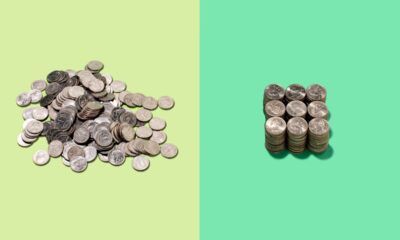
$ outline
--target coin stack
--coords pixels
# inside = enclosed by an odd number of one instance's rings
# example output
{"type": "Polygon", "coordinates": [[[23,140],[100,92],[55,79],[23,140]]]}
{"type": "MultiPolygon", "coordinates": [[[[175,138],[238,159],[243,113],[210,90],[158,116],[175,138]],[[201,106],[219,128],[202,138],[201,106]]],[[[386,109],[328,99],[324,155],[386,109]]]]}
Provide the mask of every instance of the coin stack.
{"type": "Polygon", "coordinates": [[[265,128],[265,134],[266,138],[265,145],[268,150],[273,153],[276,153],[284,150],[285,148],[286,132],[286,123],[284,119],[279,117],[271,117],[266,121],[265,128]]]}
{"type": "Polygon", "coordinates": [[[46,137],[48,144],[48,150],[38,150],[33,156],[32,160],[37,165],[46,165],[51,158],[61,157],[63,164],[69,167],[75,172],[81,172],[87,169],[88,164],[97,158],[114,166],[119,166],[123,164],[127,157],[133,157],[131,165],[134,170],[141,171],[146,170],[150,164],[149,158],[160,154],[165,158],[174,158],[179,153],[175,144],[167,143],[167,136],[164,130],[166,126],[165,120],[153,116],[152,112],[158,108],[168,110],[174,107],[174,99],[168,96],[163,96],[158,99],[137,92],[133,93],[126,90],[126,83],[115,79],[109,74],[100,72],[105,68],[102,62],[95,60],[86,64],[85,69],[80,71],[68,70],[55,70],[47,75],[47,80],[37,80],[32,83],[30,91],[21,93],[16,99],[17,106],[25,107],[32,103],[40,103],[40,107],[31,107],[24,109],[23,114],[24,121],[23,130],[17,137],[17,143],[24,148],[31,145],[41,136],[46,137]]]}
{"type": "Polygon", "coordinates": [[[326,105],[326,92],[325,88],[317,84],[313,84],[306,89],[299,84],[292,84],[285,89],[276,84],[270,84],[264,89],[263,104],[263,109],[266,120],[265,129],[265,148],[272,153],[276,153],[282,151],[286,148],[293,153],[302,153],[306,148],[315,153],[321,153],[327,149],[329,141],[328,109],[326,105]]]}

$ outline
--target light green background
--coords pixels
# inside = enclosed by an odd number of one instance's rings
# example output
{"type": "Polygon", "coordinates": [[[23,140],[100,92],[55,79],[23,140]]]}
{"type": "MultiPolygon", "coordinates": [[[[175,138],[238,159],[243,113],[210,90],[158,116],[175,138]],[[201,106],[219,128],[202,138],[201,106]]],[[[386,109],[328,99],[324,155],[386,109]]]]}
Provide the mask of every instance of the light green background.
{"type": "Polygon", "coordinates": [[[201,0],[201,239],[207,240],[234,239],[308,240],[345,239],[400,239],[400,198],[399,189],[400,179],[399,137],[400,40],[400,2],[395,1],[258,1],[201,0]],[[331,112],[330,124],[333,132],[331,140],[332,151],[319,157],[303,155],[298,158],[292,155],[273,157],[264,149],[264,118],[262,108],[262,96],[265,85],[275,82],[287,87],[290,83],[299,83],[306,86],[314,82],[323,84],[328,90],[328,106],[331,112]]]}
{"type": "Polygon", "coordinates": [[[0,5],[0,18],[1,32],[0,59],[2,91],[0,95],[2,106],[1,127],[0,208],[0,239],[197,239],[199,226],[198,205],[199,200],[198,175],[199,147],[198,58],[198,1],[173,0],[169,1],[2,1],[0,5]],[[170,160],[159,157],[154,158],[148,171],[141,173],[135,171],[130,167],[131,158],[122,167],[115,167],[97,160],[82,174],[76,174],[62,164],[61,159],[53,159],[48,165],[41,167],[35,166],[30,158],[34,152],[47,146],[44,140],[37,142],[29,149],[17,147],[16,138],[22,127],[22,108],[15,106],[15,98],[20,92],[29,90],[33,80],[47,77],[47,73],[55,69],[80,69],[91,59],[99,59],[105,63],[104,72],[111,73],[115,79],[126,80],[129,90],[157,97],[168,95],[174,97],[177,106],[171,111],[156,111],[155,115],[166,119],[168,123],[167,129],[168,141],[177,145],[180,151],[177,158],[170,160]]]}

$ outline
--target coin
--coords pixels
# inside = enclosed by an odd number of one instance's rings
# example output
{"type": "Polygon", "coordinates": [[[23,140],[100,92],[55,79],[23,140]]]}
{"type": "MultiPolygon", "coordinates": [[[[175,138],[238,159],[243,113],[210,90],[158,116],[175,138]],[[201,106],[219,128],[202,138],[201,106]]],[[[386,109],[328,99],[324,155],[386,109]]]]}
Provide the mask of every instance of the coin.
{"type": "Polygon", "coordinates": [[[83,149],[85,153],[85,158],[87,162],[91,162],[95,160],[97,156],[97,149],[92,146],[87,146],[83,149]]]}
{"type": "Polygon", "coordinates": [[[37,107],[32,110],[32,117],[37,120],[41,121],[45,120],[48,116],[49,113],[48,112],[47,108],[41,107],[37,107]]]}
{"type": "Polygon", "coordinates": [[[164,144],[167,139],[167,135],[162,131],[153,131],[150,140],[158,143],[159,144],[164,144]]]}
{"type": "Polygon", "coordinates": [[[145,139],[150,138],[153,132],[149,127],[143,126],[142,127],[138,127],[136,130],[136,136],[140,138],[145,139]]]}
{"type": "Polygon", "coordinates": [[[161,146],[161,155],[166,158],[169,159],[176,157],[176,156],[178,153],[178,149],[175,145],[170,143],[166,143],[161,146]]]}
{"type": "Polygon", "coordinates": [[[19,146],[23,147],[27,147],[31,145],[31,143],[27,143],[23,141],[22,137],[22,133],[20,133],[17,137],[17,142],[19,146]]]}
{"type": "Polygon", "coordinates": [[[37,90],[41,91],[45,90],[45,89],[47,85],[46,81],[42,80],[36,80],[34,81],[33,81],[31,85],[31,89],[34,90],[34,89],[37,90]]]}
{"type": "Polygon", "coordinates": [[[101,62],[97,60],[93,60],[89,62],[86,66],[89,70],[96,72],[100,72],[104,67],[104,64],[101,62]]]}
{"type": "Polygon", "coordinates": [[[307,146],[308,149],[316,153],[320,153],[326,150],[328,146],[329,142],[329,126],[328,121],[322,118],[313,118],[309,123],[309,132],[307,146]]]}
{"type": "Polygon", "coordinates": [[[32,114],[33,108],[26,108],[25,110],[24,108],[23,114],[23,118],[24,120],[31,119],[33,118],[32,114]]]}
{"type": "Polygon", "coordinates": [[[151,156],[155,156],[159,154],[160,152],[160,146],[157,142],[150,140],[148,142],[147,140],[144,146],[144,148],[145,152],[151,156]]]}
{"type": "Polygon", "coordinates": [[[286,112],[285,106],[281,101],[277,100],[270,100],[272,101],[268,101],[265,105],[265,114],[267,118],[274,117],[283,117],[285,114],[285,110],[286,112]]]}
{"type": "Polygon", "coordinates": [[[144,98],[142,104],[143,108],[150,110],[155,110],[158,106],[158,102],[155,98],[148,96],[144,98]]]}
{"type": "Polygon", "coordinates": [[[85,157],[85,153],[82,147],[78,146],[79,145],[75,145],[70,147],[67,153],[67,158],[70,160],[72,160],[77,157],[85,157]]]}
{"type": "Polygon", "coordinates": [[[285,93],[285,91],[282,87],[277,84],[271,84],[267,86],[266,86],[264,90],[264,95],[263,106],[265,106],[266,102],[274,100],[278,100],[282,101],[284,97],[285,93]]]}
{"type": "Polygon", "coordinates": [[[31,102],[31,97],[29,93],[24,92],[20,94],[19,94],[16,99],[16,104],[19,106],[26,106],[30,104],[31,102]]]}
{"type": "Polygon", "coordinates": [[[30,91],[29,94],[31,98],[31,102],[33,103],[37,103],[41,100],[43,96],[42,97],[42,92],[40,90],[34,89],[30,91]]]}
{"type": "Polygon", "coordinates": [[[307,106],[302,102],[297,100],[293,100],[287,104],[286,109],[287,116],[290,120],[291,117],[305,117],[307,112],[307,106]]]}
{"type": "Polygon", "coordinates": [[[145,156],[144,155],[140,155],[134,158],[133,158],[132,162],[132,166],[134,170],[139,171],[143,171],[147,170],[150,164],[150,163],[149,159],[145,156]]]}
{"type": "Polygon", "coordinates": [[[57,140],[52,140],[54,141],[51,141],[48,147],[48,154],[52,157],[58,157],[62,154],[63,150],[63,143],[61,141],[57,140]]]}
{"type": "Polygon", "coordinates": [[[125,153],[120,150],[112,150],[108,155],[108,159],[110,163],[111,164],[115,166],[119,166],[123,164],[125,161],[125,153]]]}
{"type": "Polygon", "coordinates": [[[285,98],[286,102],[294,101],[295,100],[302,101],[305,99],[306,93],[305,88],[302,86],[298,84],[292,84],[286,89],[285,94],[285,98]]]}
{"type": "Polygon", "coordinates": [[[83,144],[89,140],[90,134],[89,129],[85,127],[80,127],[74,131],[73,138],[75,142],[79,144],[83,144]]]}
{"type": "Polygon", "coordinates": [[[306,91],[307,99],[308,102],[316,101],[320,101],[325,102],[327,93],[325,88],[322,86],[318,84],[313,84],[309,86],[306,91]]]}
{"type": "Polygon", "coordinates": [[[79,156],[71,160],[70,161],[70,167],[72,171],[77,172],[81,172],[85,171],[88,165],[87,161],[86,161],[85,157],[81,156],[79,156]]]}
{"type": "Polygon", "coordinates": [[[42,150],[39,150],[34,154],[32,159],[35,164],[40,166],[44,165],[48,163],[50,158],[48,153],[46,151],[42,150]]]}
{"type": "Polygon", "coordinates": [[[117,92],[117,93],[125,91],[126,87],[126,86],[125,82],[119,81],[120,80],[116,80],[114,81],[110,84],[111,88],[114,91],[112,92],[117,92]]]}
{"type": "Polygon", "coordinates": [[[152,115],[151,111],[144,109],[138,109],[140,110],[136,111],[136,118],[141,121],[143,122],[147,122],[151,120],[153,116],[152,115]]]}
{"type": "Polygon", "coordinates": [[[312,101],[308,106],[308,113],[311,118],[322,118],[327,119],[328,115],[328,111],[327,107],[325,103],[321,101],[312,101]]]}
{"type": "Polygon", "coordinates": [[[160,97],[158,101],[158,105],[161,109],[166,110],[168,110],[174,107],[175,104],[174,99],[168,96],[163,96],[161,97],[160,97]]]}
{"type": "Polygon", "coordinates": [[[166,124],[165,120],[162,119],[157,117],[155,117],[151,119],[149,123],[150,128],[157,131],[163,130],[166,126],[166,124]]]}

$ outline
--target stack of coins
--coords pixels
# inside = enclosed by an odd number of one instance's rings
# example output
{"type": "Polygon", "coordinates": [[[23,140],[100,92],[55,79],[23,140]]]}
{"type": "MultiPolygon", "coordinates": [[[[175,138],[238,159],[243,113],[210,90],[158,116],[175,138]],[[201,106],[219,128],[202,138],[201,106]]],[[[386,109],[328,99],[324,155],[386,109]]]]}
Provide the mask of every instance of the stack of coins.
{"type": "Polygon", "coordinates": [[[266,121],[265,128],[265,134],[266,138],[265,142],[265,146],[267,150],[273,153],[281,152],[285,149],[286,129],[286,123],[284,119],[279,117],[271,117],[266,121]]]}
{"type": "Polygon", "coordinates": [[[270,84],[264,90],[263,109],[266,120],[265,127],[265,146],[267,150],[273,153],[283,151],[286,146],[288,150],[294,153],[302,153],[307,147],[311,152],[320,153],[327,149],[329,141],[328,109],[326,105],[326,92],[325,88],[317,84],[313,84],[306,89],[299,84],[292,84],[285,89],[276,84],[270,84]]]}
{"type": "Polygon", "coordinates": [[[308,125],[307,121],[303,118],[299,117],[293,117],[295,118],[291,118],[288,122],[287,125],[288,141],[287,139],[288,145],[287,143],[288,150],[294,153],[300,153],[304,151],[306,147],[306,142],[308,130],[308,125]]]}
{"type": "Polygon", "coordinates": [[[322,118],[313,118],[309,123],[309,129],[308,144],[307,146],[309,150],[314,152],[316,153],[320,153],[326,150],[328,146],[329,138],[329,128],[328,121],[322,118]]]}
{"type": "Polygon", "coordinates": [[[320,101],[325,102],[326,100],[326,94],[327,96],[326,90],[324,87],[318,84],[313,84],[308,87],[306,91],[306,98],[308,103],[312,102],[313,101],[320,101]]]}
{"type": "Polygon", "coordinates": [[[115,79],[109,74],[101,72],[105,66],[100,61],[94,60],[85,65],[85,69],[80,71],[67,70],[63,71],[59,70],[53,71],[47,75],[47,80],[36,80],[31,85],[32,91],[24,92],[17,96],[16,101],[18,106],[25,107],[32,103],[40,103],[40,107],[26,108],[23,112],[24,123],[23,130],[17,137],[17,143],[23,147],[28,147],[41,136],[45,137],[49,143],[47,151],[41,149],[35,153],[32,159],[36,165],[44,165],[52,158],[61,157],[64,165],[69,167],[76,172],[81,172],[86,170],[88,163],[94,161],[98,156],[101,161],[109,163],[114,166],[119,166],[123,164],[127,157],[133,157],[131,166],[138,171],[146,170],[149,166],[150,161],[148,157],[160,155],[166,158],[174,158],[178,153],[178,149],[174,144],[166,143],[168,137],[164,131],[166,124],[165,120],[153,116],[152,112],[158,108],[168,110],[174,107],[175,103],[172,97],[163,96],[158,99],[139,93],[133,93],[126,91],[126,83],[115,79]],[[130,108],[137,108],[133,113],[130,108]]]}

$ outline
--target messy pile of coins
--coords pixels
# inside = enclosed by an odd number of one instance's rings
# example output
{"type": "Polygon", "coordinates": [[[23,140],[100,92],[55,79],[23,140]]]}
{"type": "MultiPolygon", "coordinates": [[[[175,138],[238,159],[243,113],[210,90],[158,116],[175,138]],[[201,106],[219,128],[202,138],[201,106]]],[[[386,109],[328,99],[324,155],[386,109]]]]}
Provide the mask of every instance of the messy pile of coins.
{"type": "Polygon", "coordinates": [[[127,157],[133,157],[131,167],[138,171],[144,171],[149,167],[150,163],[149,157],[161,154],[165,158],[174,158],[178,153],[178,149],[174,144],[166,143],[167,135],[163,130],[167,127],[165,120],[153,116],[152,111],[158,108],[168,110],[174,107],[175,102],[171,97],[163,96],[158,99],[139,93],[134,93],[127,91],[125,82],[113,79],[112,75],[100,72],[104,67],[102,62],[96,60],[88,62],[84,70],[79,71],[67,70],[63,71],[59,70],[50,72],[47,76],[47,80],[37,80],[32,83],[30,91],[21,93],[16,99],[17,106],[25,107],[32,103],[39,103],[39,106],[24,109],[23,114],[24,122],[22,131],[17,138],[17,143],[23,147],[29,147],[41,136],[45,137],[49,145],[47,150],[39,150],[33,156],[33,162],[38,165],[46,165],[51,158],[61,157],[64,164],[77,173],[86,170],[88,163],[93,161],[98,157],[102,161],[118,167],[123,164],[127,157]],[[134,113],[130,108],[138,108],[134,113]]]}
{"type": "Polygon", "coordinates": [[[328,109],[326,105],[326,89],[322,86],[318,84],[313,84],[306,89],[302,86],[298,84],[293,84],[285,89],[277,84],[269,84],[264,90],[263,105],[263,109],[266,120],[265,125],[265,146],[268,151],[272,153],[279,153],[287,148],[290,152],[297,153],[304,152],[306,148],[315,153],[322,153],[328,148],[329,140],[328,109]]]}

